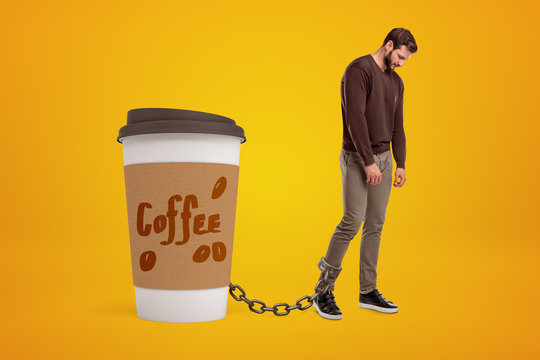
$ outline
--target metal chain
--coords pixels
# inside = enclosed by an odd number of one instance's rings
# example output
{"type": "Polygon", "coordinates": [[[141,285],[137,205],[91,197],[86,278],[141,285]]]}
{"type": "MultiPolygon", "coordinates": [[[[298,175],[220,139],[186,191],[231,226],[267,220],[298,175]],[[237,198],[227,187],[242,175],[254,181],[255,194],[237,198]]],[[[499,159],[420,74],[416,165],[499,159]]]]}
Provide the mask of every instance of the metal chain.
{"type": "Polygon", "coordinates": [[[247,303],[250,310],[258,314],[261,314],[267,311],[272,312],[277,316],[284,316],[289,314],[291,310],[297,309],[303,311],[311,307],[315,298],[328,289],[329,285],[325,284],[324,288],[318,289],[322,281],[322,280],[317,283],[315,289],[315,293],[311,296],[304,296],[298,299],[294,305],[290,305],[286,303],[277,303],[271,307],[267,307],[265,303],[256,299],[250,300],[246,297],[246,293],[239,285],[229,284],[229,294],[237,301],[243,301],[247,303]],[[234,292],[237,288],[241,293],[238,297],[234,292]],[[255,309],[255,304],[261,305],[259,309],[255,309]],[[307,304],[303,305],[300,303],[306,299],[307,304]],[[279,307],[285,307],[282,312],[279,312],[279,307]]]}

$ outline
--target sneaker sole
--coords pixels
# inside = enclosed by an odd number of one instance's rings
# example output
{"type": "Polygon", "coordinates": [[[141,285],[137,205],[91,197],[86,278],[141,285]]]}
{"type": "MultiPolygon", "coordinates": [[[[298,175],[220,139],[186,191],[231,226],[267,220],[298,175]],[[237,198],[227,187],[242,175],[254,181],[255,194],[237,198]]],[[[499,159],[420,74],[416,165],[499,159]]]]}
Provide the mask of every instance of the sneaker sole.
{"type": "Polygon", "coordinates": [[[379,312],[388,313],[394,313],[398,312],[398,308],[387,308],[379,307],[374,305],[368,304],[366,304],[359,302],[359,307],[361,308],[374,310],[379,312]]]}
{"type": "Polygon", "coordinates": [[[320,316],[321,316],[324,318],[332,320],[337,320],[342,319],[342,315],[332,315],[323,313],[318,307],[316,303],[314,302],[313,301],[313,305],[315,309],[316,309],[320,316]]]}

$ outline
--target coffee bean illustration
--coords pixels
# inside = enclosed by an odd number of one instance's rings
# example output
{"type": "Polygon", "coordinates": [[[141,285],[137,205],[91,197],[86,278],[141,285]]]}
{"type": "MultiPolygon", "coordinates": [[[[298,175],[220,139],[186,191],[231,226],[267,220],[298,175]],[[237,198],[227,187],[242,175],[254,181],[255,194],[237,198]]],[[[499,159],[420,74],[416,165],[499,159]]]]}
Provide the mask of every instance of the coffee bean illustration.
{"type": "Polygon", "coordinates": [[[142,271],[147,271],[152,270],[155,265],[156,260],[156,256],[155,252],[151,251],[146,251],[141,254],[140,259],[140,267],[142,271]]]}
{"type": "Polygon", "coordinates": [[[210,247],[206,245],[201,245],[196,251],[193,256],[193,261],[196,262],[201,263],[207,260],[210,254],[210,247]]]}
{"type": "Polygon", "coordinates": [[[226,247],[224,243],[220,242],[214,242],[212,245],[212,251],[213,259],[217,262],[223,261],[225,259],[226,255],[226,247]]]}
{"type": "Polygon", "coordinates": [[[218,198],[223,194],[225,190],[227,185],[227,181],[225,177],[220,177],[217,181],[213,189],[211,198],[213,199],[217,199],[218,198]]]}

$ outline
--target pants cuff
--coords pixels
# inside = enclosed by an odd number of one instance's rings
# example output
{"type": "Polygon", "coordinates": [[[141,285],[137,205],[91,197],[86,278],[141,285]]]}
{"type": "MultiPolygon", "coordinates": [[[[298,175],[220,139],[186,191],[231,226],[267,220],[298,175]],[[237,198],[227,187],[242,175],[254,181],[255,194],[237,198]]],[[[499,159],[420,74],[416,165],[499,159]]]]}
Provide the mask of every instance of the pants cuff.
{"type": "Polygon", "coordinates": [[[371,287],[373,288],[369,288],[364,290],[360,290],[360,294],[365,294],[369,293],[375,289],[377,287],[371,287]]]}

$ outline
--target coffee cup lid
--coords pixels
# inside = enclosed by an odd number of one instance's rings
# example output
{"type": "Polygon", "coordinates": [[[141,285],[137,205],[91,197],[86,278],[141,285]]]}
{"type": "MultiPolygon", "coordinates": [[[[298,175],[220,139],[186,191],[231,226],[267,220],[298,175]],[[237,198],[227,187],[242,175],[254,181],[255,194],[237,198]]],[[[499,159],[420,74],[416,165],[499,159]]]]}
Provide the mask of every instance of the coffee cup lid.
{"type": "Polygon", "coordinates": [[[235,136],[242,139],[241,143],[247,141],[242,128],[236,124],[234,120],[226,117],[210,113],[183,109],[163,108],[136,108],[128,111],[127,120],[127,124],[120,128],[117,141],[121,143],[122,138],[135,135],[165,133],[200,133],[217,134],[235,136]]]}

